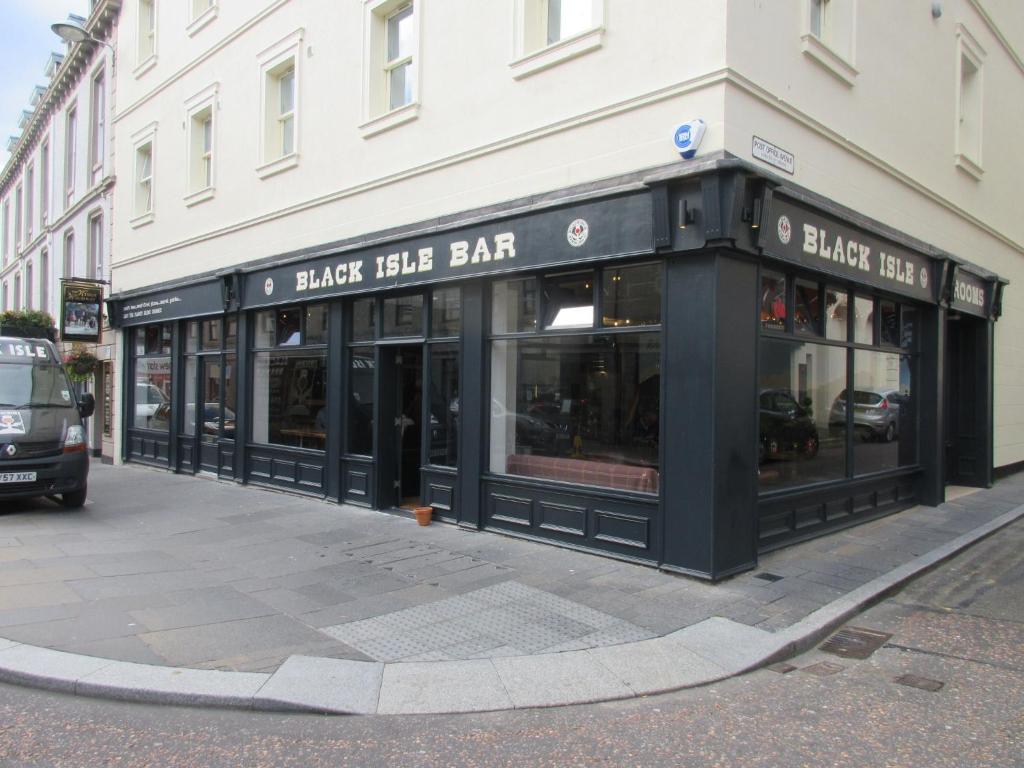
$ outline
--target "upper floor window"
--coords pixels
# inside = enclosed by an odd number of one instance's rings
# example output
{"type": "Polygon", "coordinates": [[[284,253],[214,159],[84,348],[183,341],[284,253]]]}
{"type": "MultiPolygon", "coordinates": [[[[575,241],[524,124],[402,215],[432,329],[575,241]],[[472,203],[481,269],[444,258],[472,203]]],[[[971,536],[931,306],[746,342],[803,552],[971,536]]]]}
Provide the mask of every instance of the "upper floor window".
{"type": "Polygon", "coordinates": [[[22,219],[23,211],[22,198],[23,194],[22,185],[17,185],[15,192],[14,234],[14,239],[16,252],[20,250],[22,243],[22,219]]]}
{"type": "Polygon", "coordinates": [[[32,241],[34,209],[33,203],[34,197],[34,187],[35,179],[34,166],[30,164],[26,167],[25,176],[25,237],[26,243],[32,241]]]}
{"type": "Polygon", "coordinates": [[[65,123],[65,146],[64,169],[65,192],[68,203],[73,198],[75,183],[76,148],[77,132],[77,109],[73,106],[66,112],[65,123]]]}
{"type": "Polygon", "coordinates": [[[33,265],[31,261],[27,261],[25,268],[25,308],[29,310],[33,309],[33,265]]]}
{"type": "Polygon", "coordinates": [[[48,310],[49,306],[49,255],[48,250],[44,248],[41,252],[40,259],[39,282],[40,308],[44,312],[48,310]]]}
{"type": "Polygon", "coordinates": [[[388,17],[386,21],[387,35],[387,53],[384,68],[386,73],[389,110],[396,109],[412,102],[415,79],[415,71],[413,57],[413,49],[415,42],[415,31],[413,23],[413,7],[410,3],[388,17]]]}
{"type": "Polygon", "coordinates": [[[40,153],[39,207],[41,224],[45,226],[48,221],[49,203],[49,167],[50,163],[49,154],[49,141],[44,141],[41,146],[40,153]]]}
{"type": "Polygon", "coordinates": [[[131,226],[136,227],[152,222],[154,215],[154,182],[155,148],[157,124],[151,123],[135,134],[132,138],[134,157],[132,200],[132,216],[130,220],[131,226]]]}
{"type": "Polygon", "coordinates": [[[214,117],[216,104],[217,86],[213,85],[186,102],[188,118],[187,152],[188,156],[186,205],[192,205],[212,197],[214,184],[214,117]]]}
{"type": "Polygon", "coordinates": [[[155,62],[156,50],[156,0],[139,0],[138,5],[137,34],[137,51],[136,62],[138,67],[137,74],[141,74],[141,70],[147,69],[150,63],[155,62]]]}
{"type": "Polygon", "coordinates": [[[366,49],[369,53],[366,69],[365,89],[366,93],[365,114],[367,121],[362,127],[364,136],[371,135],[416,117],[416,106],[418,99],[418,66],[419,22],[418,5],[406,0],[369,0],[366,4],[366,49]]]}
{"type": "Polygon", "coordinates": [[[135,154],[135,201],[134,210],[136,217],[151,213],[153,208],[153,144],[151,139],[137,147],[135,154]]]}
{"type": "Polygon", "coordinates": [[[65,232],[63,243],[63,272],[62,277],[70,279],[75,276],[75,262],[74,231],[70,229],[65,232]]]}
{"type": "Polygon", "coordinates": [[[105,125],[105,78],[102,68],[92,80],[91,93],[90,157],[91,183],[96,184],[102,175],[104,159],[105,125]]]}
{"type": "Polygon", "coordinates": [[[103,280],[105,267],[104,263],[103,222],[103,217],[101,213],[97,213],[89,219],[88,244],[88,257],[87,276],[91,279],[103,280]]]}
{"type": "Polygon", "coordinates": [[[604,25],[604,0],[516,0],[516,22],[515,59],[511,64],[513,76],[519,78],[600,47],[603,41],[604,25]]]}
{"type": "Polygon", "coordinates": [[[960,24],[957,31],[957,46],[958,56],[957,67],[958,77],[956,97],[955,162],[958,167],[976,178],[980,178],[983,172],[982,163],[982,68],[985,52],[965,28],[960,24]]]}
{"type": "Polygon", "coordinates": [[[191,147],[191,169],[190,189],[194,192],[209,188],[213,183],[213,119],[212,108],[208,107],[192,116],[191,126],[192,130],[191,147]]]}
{"type": "Polygon", "coordinates": [[[803,52],[821,65],[833,75],[848,85],[853,85],[858,74],[855,64],[856,0],[804,0],[805,4],[802,43],[803,52]]]}
{"type": "Polygon", "coordinates": [[[10,209],[10,204],[9,199],[3,202],[2,213],[2,218],[0,218],[0,244],[2,244],[2,258],[3,264],[6,264],[9,252],[9,245],[10,235],[9,231],[10,209]]]}
{"type": "Polygon", "coordinates": [[[298,53],[302,38],[302,29],[261,54],[262,91],[261,162],[257,171],[262,178],[294,166],[298,159],[298,141],[300,96],[299,61],[298,53]]]}
{"type": "Polygon", "coordinates": [[[190,36],[195,34],[213,20],[217,16],[218,6],[216,0],[188,0],[189,4],[189,23],[187,27],[187,32],[190,36]]]}

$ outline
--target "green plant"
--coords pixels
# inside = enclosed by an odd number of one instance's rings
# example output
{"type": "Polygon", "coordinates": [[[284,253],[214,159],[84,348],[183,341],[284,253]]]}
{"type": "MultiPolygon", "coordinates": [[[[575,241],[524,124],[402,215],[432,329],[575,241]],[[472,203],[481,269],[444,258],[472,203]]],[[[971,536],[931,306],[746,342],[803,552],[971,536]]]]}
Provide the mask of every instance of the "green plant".
{"type": "Polygon", "coordinates": [[[5,331],[23,335],[32,330],[49,331],[56,328],[54,318],[45,312],[34,310],[8,310],[0,313],[0,325],[5,331]]]}
{"type": "Polygon", "coordinates": [[[70,379],[75,382],[86,382],[91,378],[99,362],[97,357],[83,347],[76,347],[64,357],[64,367],[70,379]]]}

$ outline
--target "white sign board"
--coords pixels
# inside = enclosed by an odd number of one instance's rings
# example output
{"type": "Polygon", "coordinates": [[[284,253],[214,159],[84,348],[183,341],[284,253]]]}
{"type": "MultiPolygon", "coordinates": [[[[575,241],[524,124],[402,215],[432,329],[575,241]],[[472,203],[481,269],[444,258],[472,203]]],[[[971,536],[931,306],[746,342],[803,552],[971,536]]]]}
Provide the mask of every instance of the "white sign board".
{"type": "Polygon", "coordinates": [[[795,173],[795,159],[794,155],[754,135],[752,141],[752,156],[791,175],[795,173]]]}

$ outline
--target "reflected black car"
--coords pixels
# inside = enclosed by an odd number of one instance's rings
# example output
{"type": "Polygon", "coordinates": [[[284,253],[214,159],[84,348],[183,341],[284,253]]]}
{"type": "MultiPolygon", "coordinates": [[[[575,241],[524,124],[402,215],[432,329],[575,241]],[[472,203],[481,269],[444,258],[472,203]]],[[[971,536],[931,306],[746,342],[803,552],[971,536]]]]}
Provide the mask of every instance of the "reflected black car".
{"type": "Polygon", "coordinates": [[[819,448],[819,436],[814,422],[808,410],[799,404],[788,390],[764,390],[759,395],[760,413],[759,417],[760,433],[759,462],[769,459],[804,457],[811,458],[817,455],[819,448]]]}

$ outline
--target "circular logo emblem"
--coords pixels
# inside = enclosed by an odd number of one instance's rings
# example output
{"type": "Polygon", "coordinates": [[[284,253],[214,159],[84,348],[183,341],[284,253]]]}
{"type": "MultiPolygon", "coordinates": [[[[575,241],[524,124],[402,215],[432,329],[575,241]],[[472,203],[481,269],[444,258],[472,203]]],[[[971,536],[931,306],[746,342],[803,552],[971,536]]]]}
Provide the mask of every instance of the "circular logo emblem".
{"type": "Polygon", "coordinates": [[[575,219],[569,226],[567,233],[567,239],[570,245],[574,247],[581,247],[586,241],[589,234],[589,227],[587,223],[584,219],[575,219]]]}
{"type": "Polygon", "coordinates": [[[920,271],[920,284],[922,288],[927,288],[928,284],[928,273],[926,268],[922,267],[920,271]]]}
{"type": "Polygon", "coordinates": [[[274,288],[274,284],[273,279],[268,277],[265,282],[264,289],[266,295],[269,296],[273,293],[274,288]]]}
{"type": "Polygon", "coordinates": [[[16,444],[8,444],[4,449],[4,454],[8,457],[14,457],[17,453],[18,450],[16,444]]]}
{"type": "Polygon", "coordinates": [[[777,232],[780,242],[785,245],[790,242],[792,234],[792,229],[791,224],[787,216],[783,215],[778,218],[777,232]]]}

